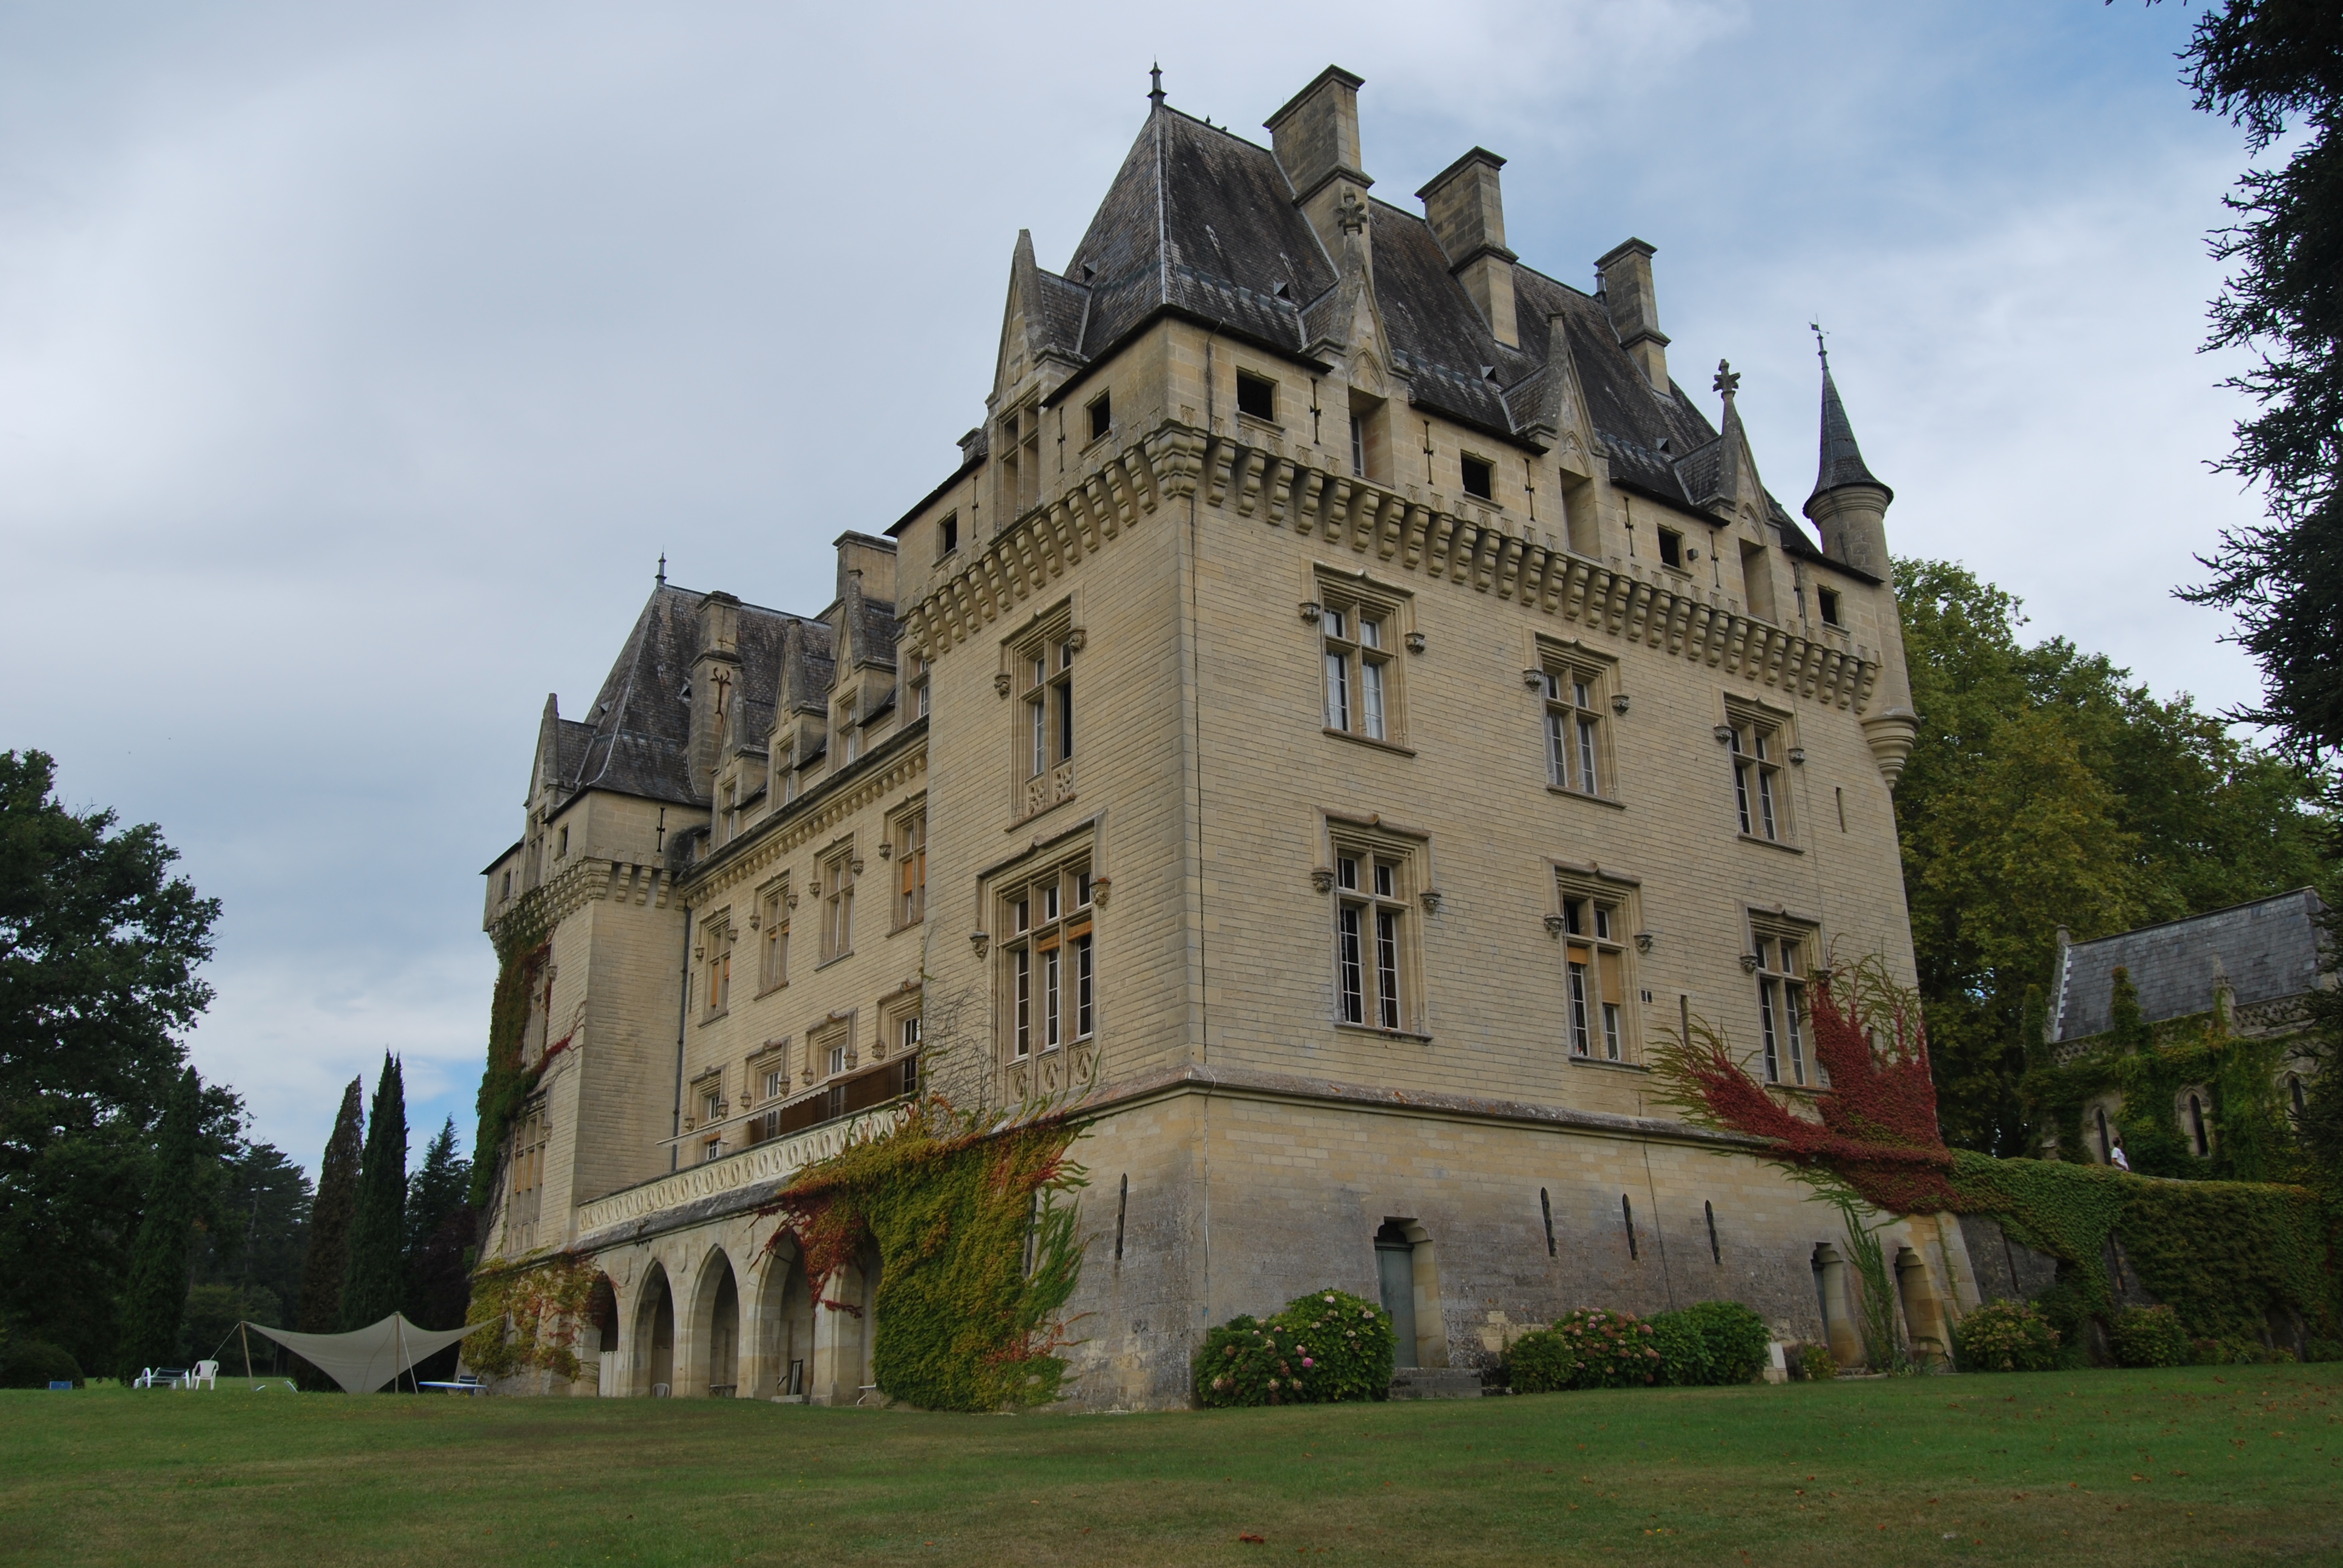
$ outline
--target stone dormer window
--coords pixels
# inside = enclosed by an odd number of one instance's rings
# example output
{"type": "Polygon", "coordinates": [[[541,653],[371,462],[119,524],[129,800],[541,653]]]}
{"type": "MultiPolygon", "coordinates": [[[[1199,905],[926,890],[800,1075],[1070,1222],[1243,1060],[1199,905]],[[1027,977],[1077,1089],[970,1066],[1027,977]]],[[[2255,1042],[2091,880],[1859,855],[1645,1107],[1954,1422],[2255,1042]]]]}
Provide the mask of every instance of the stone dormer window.
{"type": "Polygon", "coordinates": [[[1090,440],[1094,443],[1109,435],[1112,427],[1111,392],[1102,391],[1086,406],[1089,417],[1090,440]]]}
{"type": "Polygon", "coordinates": [[[1825,625],[1836,628],[1844,628],[1840,596],[1836,589],[1817,587],[1817,602],[1820,618],[1825,625]]]}
{"type": "Polygon", "coordinates": [[[1682,534],[1676,530],[1662,527],[1656,529],[1661,558],[1664,566],[1680,571],[1686,570],[1682,534]]]}
{"type": "Polygon", "coordinates": [[[945,515],[940,521],[938,527],[938,559],[956,552],[959,547],[960,522],[956,511],[945,515]]]}

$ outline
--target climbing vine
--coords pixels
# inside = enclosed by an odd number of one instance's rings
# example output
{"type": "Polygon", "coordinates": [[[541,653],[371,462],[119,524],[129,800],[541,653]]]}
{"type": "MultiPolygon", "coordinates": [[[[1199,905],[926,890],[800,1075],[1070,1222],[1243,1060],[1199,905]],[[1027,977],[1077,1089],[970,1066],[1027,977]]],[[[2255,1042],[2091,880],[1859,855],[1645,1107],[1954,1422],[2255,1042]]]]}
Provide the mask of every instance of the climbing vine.
{"type": "Polygon", "coordinates": [[[564,1380],[576,1380],[583,1372],[573,1347],[586,1322],[588,1308],[598,1273],[592,1265],[573,1254],[561,1253],[477,1277],[466,1322],[483,1325],[463,1342],[464,1364],[487,1376],[508,1376],[528,1368],[547,1371],[564,1380]]]}
{"type": "Polygon", "coordinates": [[[494,928],[493,938],[499,966],[493,994],[486,1063],[476,1102],[478,1119],[468,1203],[476,1211],[486,1210],[494,1192],[501,1151],[514,1115],[536,1088],[543,1070],[542,1061],[534,1068],[523,1064],[523,1050],[532,1008],[532,986],[549,951],[550,923],[546,918],[541,890],[531,890],[494,928]]]}
{"type": "Polygon", "coordinates": [[[1058,1397],[1065,1365],[1055,1352],[1071,1342],[1058,1314],[1073,1292],[1081,1262],[1071,1194],[1086,1183],[1084,1171],[1066,1156],[1080,1126],[1056,1111],[1001,1120],[958,1111],[940,1094],[902,1111],[890,1125],[809,1166],[761,1212],[782,1218],[773,1245],[787,1236],[797,1242],[814,1299],[840,1311],[860,1308],[824,1297],[842,1271],[875,1250],[880,1264],[872,1370],[887,1394],[930,1410],[982,1411],[1046,1402],[1058,1397]]]}
{"type": "MultiPolygon", "coordinates": [[[[1807,1116],[1784,1091],[1755,1082],[1719,1032],[1695,1019],[1687,1040],[1672,1040],[1655,1053],[1654,1067],[1690,1121],[1761,1138],[1773,1162],[1840,1209],[1847,1222],[1865,1346],[1875,1366],[1899,1360],[1892,1299],[1877,1237],[1863,1224],[1862,1207],[1899,1214],[1960,1212],[1993,1215],[2011,1239],[2058,1260],[2056,1282],[2036,1303],[2074,1354],[2082,1352],[2084,1322],[2110,1318],[2117,1296],[2111,1268],[2128,1266],[2143,1289],[2175,1310],[2197,1338],[2258,1337],[2273,1312],[2298,1312],[2318,1333],[2331,1334],[2338,1312],[2322,1205],[2306,1188],[2256,1181],[2158,1181],[2102,1166],[2042,1160],[2004,1160],[1946,1147],[1936,1131],[1925,1033],[1916,997],[1896,986],[1876,957],[1815,975],[1811,1006],[1815,1050],[1827,1086],[1807,1116]]],[[[2156,1042],[2126,1000],[2118,984],[2116,1038],[2129,1049],[2063,1068],[2036,1063],[2028,1091],[2064,1130],[2098,1084],[2125,1088],[2127,1104],[2167,1105],[2185,1084],[2210,1084],[2227,1096],[2229,1130],[2275,1113],[2275,1048],[2237,1040],[2218,1026],[2156,1042]]],[[[2272,1170],[2280,1140],[2241,1135],[2229,1169],[2272,1170]]]]}

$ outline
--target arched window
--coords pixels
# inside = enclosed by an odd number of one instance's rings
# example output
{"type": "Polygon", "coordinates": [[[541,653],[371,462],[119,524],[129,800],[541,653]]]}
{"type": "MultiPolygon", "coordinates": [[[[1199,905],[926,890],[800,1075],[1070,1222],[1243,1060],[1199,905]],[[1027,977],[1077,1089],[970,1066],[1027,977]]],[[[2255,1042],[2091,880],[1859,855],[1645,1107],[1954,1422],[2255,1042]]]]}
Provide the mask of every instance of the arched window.
{"type": "Polygon", "coordinates": [[[2305,1091],[2299,1075],[2289,1075],[2288,1080],[2289,1097],[2293,1112],[2298,1118],[2303,1114],[2305,1108],[2305,1091]]]}
{"type": "Polygon", "coordinates": [[[2097,1137],[2100,1144],[2103,1163],[2111,1163],[2111,1141],[2108,1123],[2105,1110],[2102,1106],[2096,1111],[2097,1137]]]}
{"type": "Polygon", "coordinates": [[[2209,1145],[2201,1101],[2198,1095],[2192,1093],[2188,1098],[2188,1107],[2196,1153],[2201,1157],[2209,1155],[2209,1145]]]}

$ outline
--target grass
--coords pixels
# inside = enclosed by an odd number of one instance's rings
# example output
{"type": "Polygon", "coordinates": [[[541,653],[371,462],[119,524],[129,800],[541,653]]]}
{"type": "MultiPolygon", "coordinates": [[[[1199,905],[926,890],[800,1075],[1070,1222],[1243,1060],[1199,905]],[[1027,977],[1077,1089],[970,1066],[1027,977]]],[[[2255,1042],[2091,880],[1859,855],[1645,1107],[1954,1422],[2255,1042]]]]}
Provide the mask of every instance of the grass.
{"type": "Polygon", "coordinates": [[[251,1393],[224,1379],[217,1392],[0,1392],[0,1561],[44,1563],[1033,1563],[1037,1564],[1576,1563],[1748,1564],[2024,1563],[2029,1568],[2343,1560],[2343,1369],[2322,1365],[1941,1378],[1147,1415],[965,1417],[703,1401],[583,1401],[251,1393]]]}

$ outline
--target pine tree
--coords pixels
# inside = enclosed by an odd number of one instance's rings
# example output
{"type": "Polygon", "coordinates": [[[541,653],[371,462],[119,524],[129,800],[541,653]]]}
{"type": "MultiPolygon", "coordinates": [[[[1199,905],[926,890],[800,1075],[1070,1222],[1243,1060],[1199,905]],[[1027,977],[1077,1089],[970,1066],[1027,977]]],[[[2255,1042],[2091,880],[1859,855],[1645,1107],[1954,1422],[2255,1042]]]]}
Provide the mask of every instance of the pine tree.
{"type": "Polygon", "coordinates": [[[407,1134],[401,1068],[397,1060],[387,1052],[372,1107],[357,1193],[340,1310],[340,1328],[346,1332],[372,1324],[403,1305],[406,1282],[407,1134]]]}
{"type": "Polygon", "coordinates": [[[474,1242],[474,1216],[467,1202],[470,1180],[470,1163],[457,1152],[457,1132],[450,1117],[427,1146],[423,1163],[410,1182],[407,1210],[408,1286],[407,1313],[416,1323],[436,1329],[452,1327],[463,1321],[469,1299],[467,1251],[474,1242]]]}
{"type": "Polygon", "coordinates": [[[303,1272],[299,1328],[307,1332],[331,1332],[338,1331],[345,1277],[347,1273],[362,1148],[362,1079],[354,1079],[346,1090],[342,1105],[323,1158],[311,1215],[309,1245],[303,1272]]]}
{"type": "Polygon", "coordinates": [[[179,1363],[183,1356],[181,1328],[188,1294],[190,1241],[198,1213],[201,1103],[199,1078],[193,1068],[184,1070],[162,1115],[143,1214],[134,1247],[127,1283],[121,1366],[126,1382],[146,1366],[179,1363]]]}

